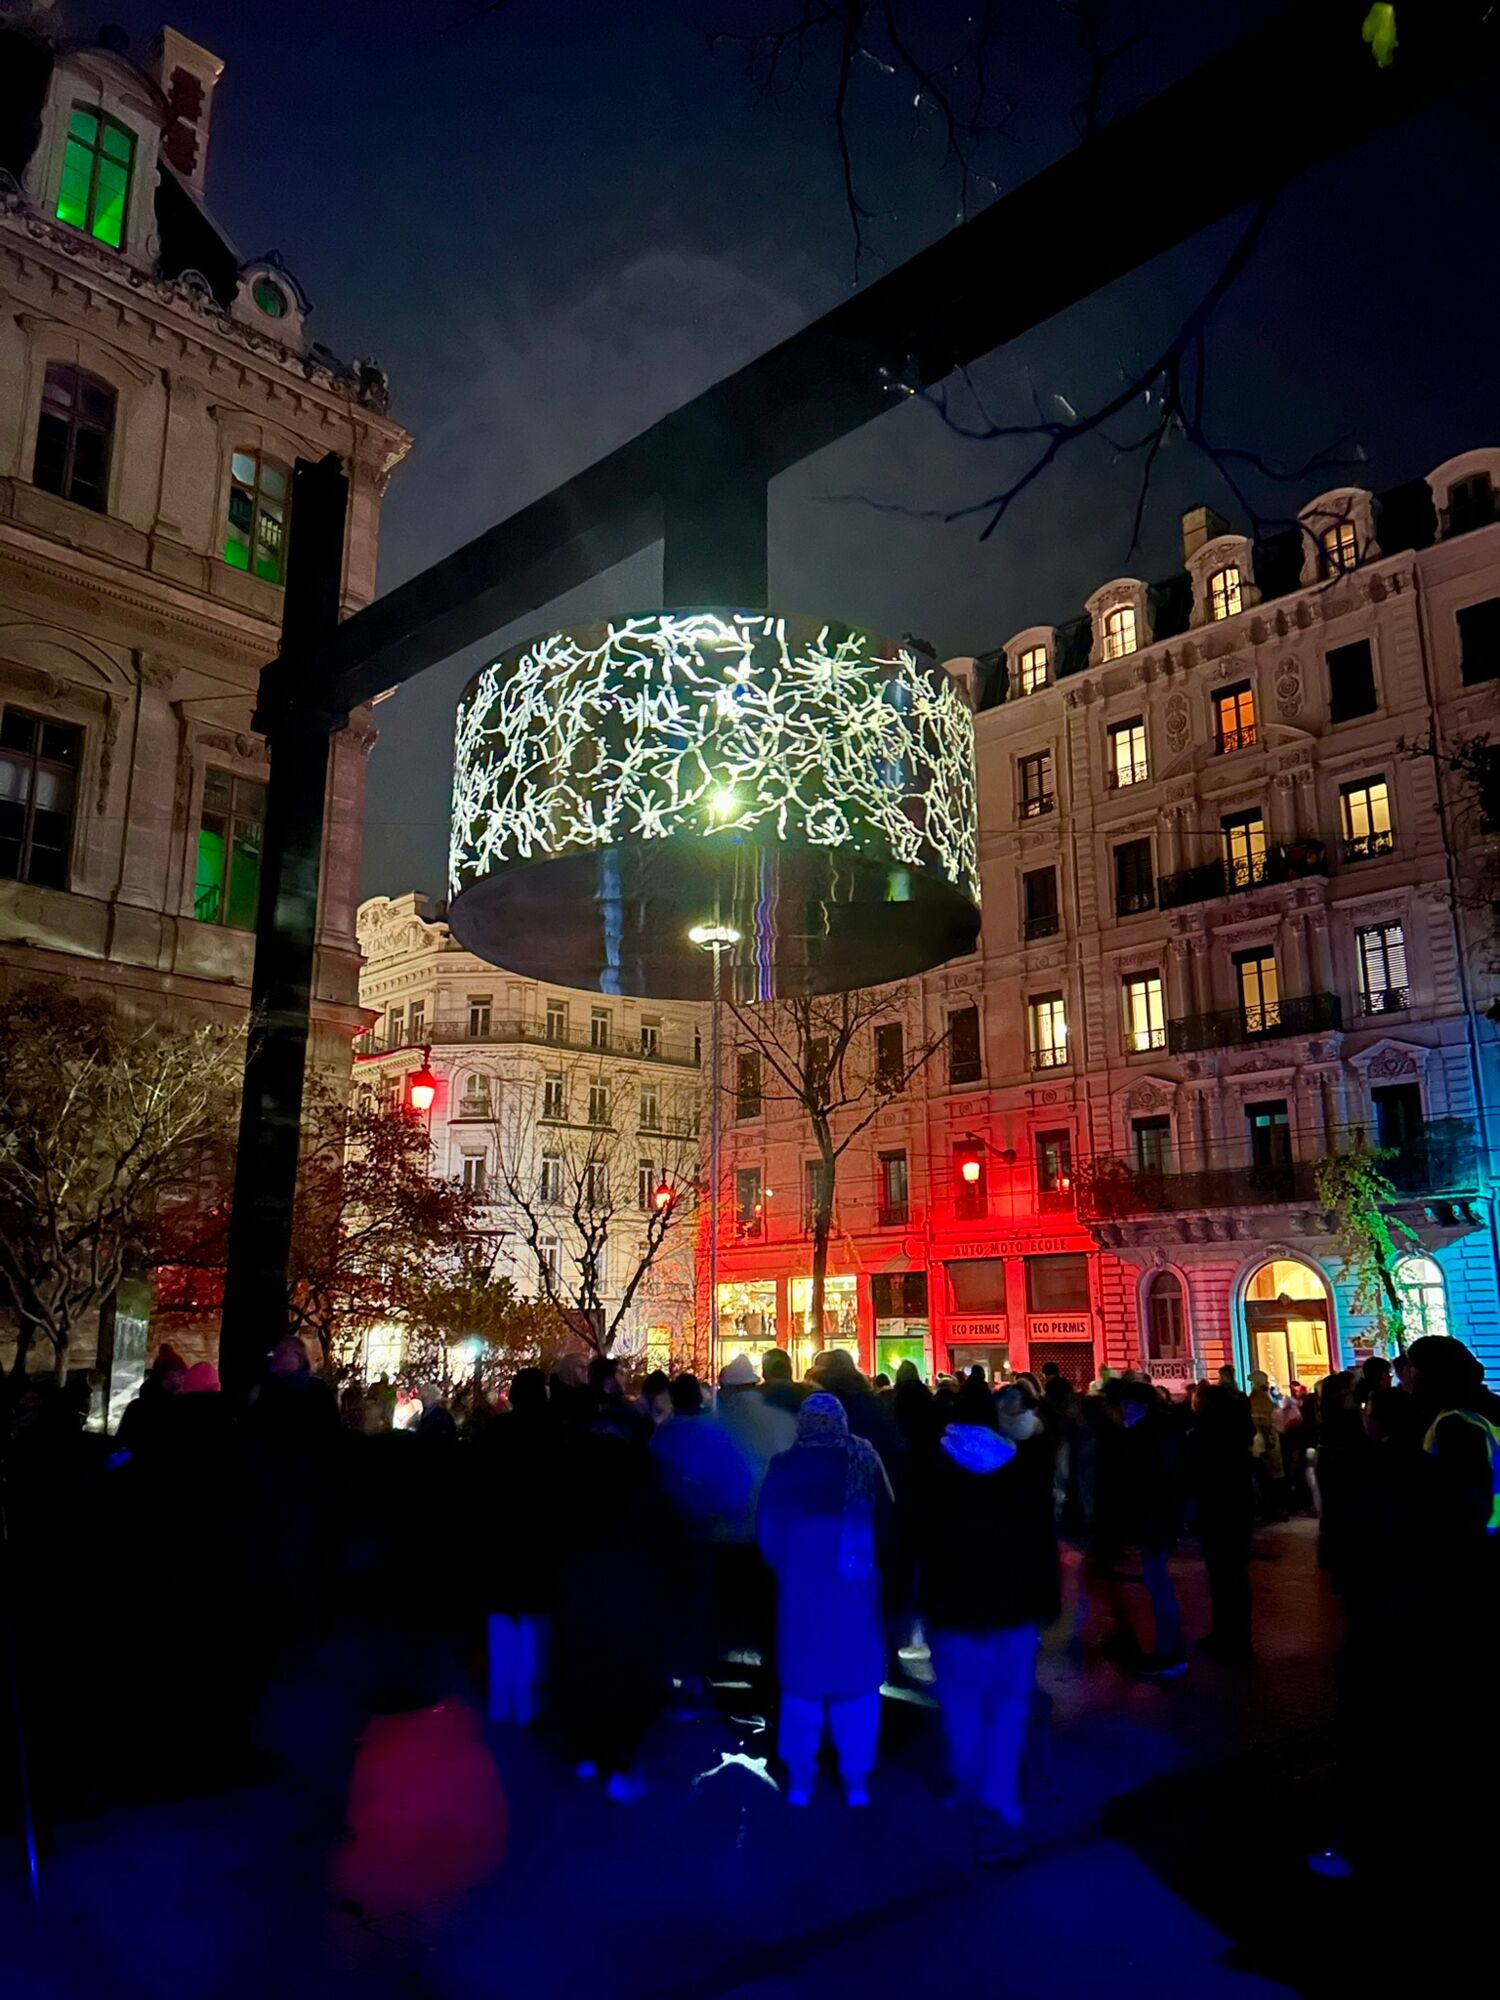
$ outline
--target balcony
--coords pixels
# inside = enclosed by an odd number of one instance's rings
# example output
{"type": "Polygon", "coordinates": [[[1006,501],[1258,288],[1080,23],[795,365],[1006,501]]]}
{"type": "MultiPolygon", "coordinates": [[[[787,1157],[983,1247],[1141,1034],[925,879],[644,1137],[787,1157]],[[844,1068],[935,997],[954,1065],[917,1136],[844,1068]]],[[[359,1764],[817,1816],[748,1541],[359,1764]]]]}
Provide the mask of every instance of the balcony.
{"type": "Polygon", "coordinates": [[[1145,760],[1120,764],[1106,770],[1106,789],[1117,790],[1148,782],[1150,773],[1145,760]]]}
{"type": "Polygon", "coordinates": [[[1045,1071],[1065,1066],[1068,1061],[1068,1048],[1064,1045],[1033,1049],[1030,1054],[1030,1067],[1035,1071],[1045,1071]]]}
{"type": "Polygon", "coordinates": [[[1478,1161],[1472,1124],[1463,1119],[1443,1118],[1430,1121],[1417,1139],[1407,1145],[1389,1151],[1381,1162],[1381,1169],[1399,1193],[1423,1195],[1470,1190],[1477,1185],[1478,1161]]]}
{"type": "Polygon", "coordinates": [[[1226,755],[1255,746],[1258,741],[1258,729],[1254,721],[1240,726],[1222,729],[1216,736],[1214,748],[1217,755],[1226,755]]]}
{"type": "Polygon", "coordinates": [[[355,1042],[354,1055],[365,1057],[430,1046],[524,1044],[591,1055],[632,1059],[656,1066],[698,1068],[701,1062],[691,1045],[642,1047],[641,1032],[600,1035],[592,1027],[549,1032],[546,1022],[496,1018],[458,1018],[417,1025],[394,1036],[382,1028],[355,1042]]]}
{"type": "Polygon", "coordinates": [[[1147,912],[1155,908],[1157,899],[1156,888],[1152,887],[1117,892],[1114,911],[1119,918],[1147,912]]]}
{"type": "Polygon", "coordinates": [[[1070,1180],[1066,1185],[1061,1184],[1048,1188],[1039,1188],[1036,1197],[1036,1206],[1038,1214],[1057,1214],[1073,1212],[1077,1205],[1077,1197],[1070,1180]]]}
{"type": "Polygon", "coordinates": [[[1259,856],[1227,862],[1223,858],[1160,877],[1157,885],[1158,903],[1163,911],[1255,888],[1327,874],[1327,845],[1318,839],[1272,844],[1259,856]]]}
{"type": "Polygon", "coordinates": [[[910,1213],[908,1202],[880,1203],[877,1208],[877,1226],[882,1229],[904,1227],[908,1225],[910,1213]]]}
{"type": "Polygon", "coordinates": [[[1081,1178],[1078,1209],[1085,1220],[1101,1220],[1146,1214],[1174,1213],[1207,1208],[1229,1208],[1316,1201],[1316,1163],[1306,1160],[1175,1173],[1143,1171],[1118,1158],[1096,1160],[1081,1178]]]}
{"type": "Polygon", "coordinates": [[[1030,942],[1056,935],[1061,929],[1059,913],[1055,911],[1039,915],[1025,917],[1023,928],[1025,942],[1030,942]]]}
{"type": "Polygon", "coordinates": [[[1361,994],[1361,1013],[1368,1016],[1407,1010],[1411,1004],[1410,989],[1405,986],[1382,988],[1361,994]]]}
{"type": "Polygon", "coordinates": [[[1341,1026],[1341,1005],[1338,995],[1314,994],[1297,998],[1285,998],[1256,1005],[1171,1019],[1167,1024],[1167,1049],[1173,1054],[1237,1047],[1249,1042],[1339,1030],[1341,1026]]]}
{"type": "Polygon", "coordinates": [[[1344,838],[1341,843],[1342,857],[1345,863],[1356,864],[1362,861],[1392,854],[1395,849],[1395,837],[1392,828],[1359,836],[1344,838]]]}
{"type": "Polygon", "coordinates": [[[1021,798],[1019,805],[1019,816],[1023,819],[1030,819],[1051,814],[1055,808],[1055,794],[1048,792],[1021,798]]]}

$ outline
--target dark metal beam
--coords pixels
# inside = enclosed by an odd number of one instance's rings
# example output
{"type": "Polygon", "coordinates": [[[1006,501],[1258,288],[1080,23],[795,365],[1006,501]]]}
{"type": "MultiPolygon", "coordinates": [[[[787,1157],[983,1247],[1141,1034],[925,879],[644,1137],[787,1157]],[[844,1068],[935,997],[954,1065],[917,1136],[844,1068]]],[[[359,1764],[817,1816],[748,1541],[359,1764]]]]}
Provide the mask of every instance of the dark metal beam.
{"type": "Polygon", "coordinates": [[[346,710],[496,631],[662,537],[664,500],[693,482],[693,467],[716,466],[748,489],[827,447],[892,407],[905,388],[927,387],[1138,267],[1311,165],[1342,151],[1406,112],[1493,66],[1500,51],[1500,11],[1485,0],[1426,0],[1400,10],[1401,43],[1393,66],[1379,70],[1360,36],[1368,0],[1299,0],[1277,18],[836,308],[559,487],[356,614],[336,634],[326,658],[346,710]]]}
{"type": "Polygon", "coordinates": [[[318,699],[316,666],[338,620],[349,485],[336,455],[316,463],[298,459],[293,476],[292,517],[282,634],[284,656],[305,663],[300,678],[273,667],[264,671],[255,724],[268,741],[270,769],[251,993],[251,1017],[243,1082],[219,1357],[224,1388],[244,1392],[258,1378],[266,1353],[287,1331],[288,1277],[316,943],[316,926],[331,731],[347,719],[318,699]]]}

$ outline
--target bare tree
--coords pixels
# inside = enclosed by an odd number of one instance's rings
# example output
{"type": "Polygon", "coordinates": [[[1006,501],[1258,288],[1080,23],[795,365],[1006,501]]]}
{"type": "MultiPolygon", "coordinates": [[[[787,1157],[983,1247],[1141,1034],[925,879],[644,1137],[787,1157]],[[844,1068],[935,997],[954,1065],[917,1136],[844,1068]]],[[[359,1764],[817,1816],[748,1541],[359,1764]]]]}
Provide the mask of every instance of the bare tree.
{"type": "Polygon", "coordinates": [[[652,1294],[661,1263],[691,1245],[689,1221],[697,1206],[698,1130],[696,1091],[655,1075],[647,1115],[635,1113],[625,1100],[636,1079],[616,1062],[576,1056],[548,1074],[504,1079],[492,1124],[498,1188],[536,1262],[541,1297],[569,1315],[571,1325],[600,1354],[609,1355],[639,1302],[652,1294]]]}
{"type": "Polygon", "coordinates": [[[821,1330],[829,1244],[839,1163],[853,1142],[867,1129],[885,1103],[900,1097],[948,1039],[948,1030],[915,1042],[907,1035],[907,1016],[916,988],[868,988],[834,995],[801,996],[756,1006],[731,999],[724,1002],[739,1031],[740,1049],[733,1057],[737,1090],[739,1055],[759,1059],[759,1091],[765,1100],[796,1105],[807,1118],[818,1153],[818,1169],[811,1193],[812,1250],[810,1325],[821,1330]],[[876,1038],[879,1028],[896,1031],[876,1038]]]}
{"type": "Polygon", "coordinates": [[[199,1182],[206,1153],[231,1144],[244,1051],[244,1028],[220,1022],[186,1027],[135,1021],[103,1002],[27,984],[0,1002],[0,1302],[16,1323],[13,1375],[19,1379],[38,1340],[50,1344],[56,1374],[64,1375],[78,1328],[111,1297],[125,1274],[154,1264],[174,1210],[199,1182]]]}

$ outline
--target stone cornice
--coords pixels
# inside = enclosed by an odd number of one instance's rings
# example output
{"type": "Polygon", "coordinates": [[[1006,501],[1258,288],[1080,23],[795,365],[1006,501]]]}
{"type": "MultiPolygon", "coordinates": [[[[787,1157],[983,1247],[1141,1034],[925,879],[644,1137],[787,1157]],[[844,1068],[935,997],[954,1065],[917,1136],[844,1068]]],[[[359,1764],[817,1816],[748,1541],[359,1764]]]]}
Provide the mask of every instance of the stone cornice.
{"type": "Polygon", "coordinates": [[[0,245],[21,263],[29,260],[84,289],[122,314],[135,309],[159,332],[168,326],[188,350],[196,351],[210,360],[254,368],[284,394],[288,389],[313,406],[349,417],[381,437],[397,462],[410,447],[410,436],[390,417],[361,399],[357,386],[314,359],[296,355],[273,340],[233,320],[216,301],[185,282],[157,280],[122,263],[112,252],[46,219],[17,195],[0,192],[0,245]]]}

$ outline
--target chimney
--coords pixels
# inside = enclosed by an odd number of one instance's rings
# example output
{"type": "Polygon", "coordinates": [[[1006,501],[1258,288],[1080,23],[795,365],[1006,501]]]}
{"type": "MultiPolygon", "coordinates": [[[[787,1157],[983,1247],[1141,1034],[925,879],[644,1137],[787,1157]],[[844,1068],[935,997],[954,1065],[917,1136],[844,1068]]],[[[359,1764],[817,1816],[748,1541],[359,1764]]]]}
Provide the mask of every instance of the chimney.
{"type": "Polygon", "coordinates": [[[1183,558],[1186,563],[1207,543],[1228,531],[1229,522],[1211,508],[1200,506],[1183,513],[1181,525],[1183,558]]]}
{"type": "Polygon", "coordinates": [[[157,79],[169,105],[169,121],[160,144],[163,157],[197,198],[203,197],[214,91],[224,68],[223,61],[173,28],[163,27],[154,48],[157,79]]]}

